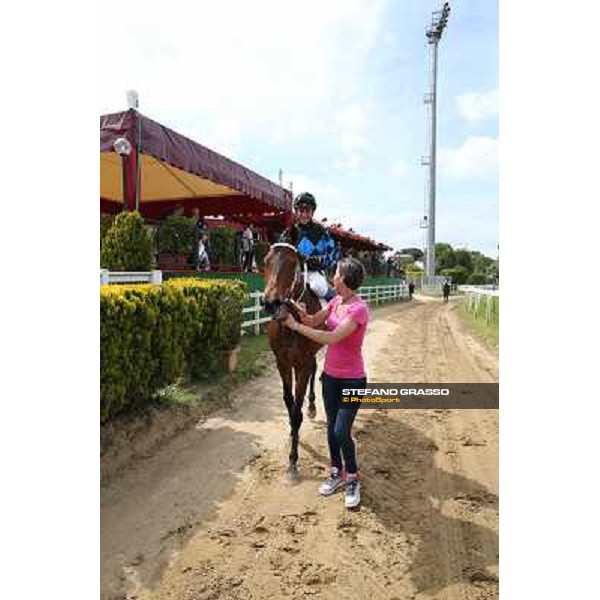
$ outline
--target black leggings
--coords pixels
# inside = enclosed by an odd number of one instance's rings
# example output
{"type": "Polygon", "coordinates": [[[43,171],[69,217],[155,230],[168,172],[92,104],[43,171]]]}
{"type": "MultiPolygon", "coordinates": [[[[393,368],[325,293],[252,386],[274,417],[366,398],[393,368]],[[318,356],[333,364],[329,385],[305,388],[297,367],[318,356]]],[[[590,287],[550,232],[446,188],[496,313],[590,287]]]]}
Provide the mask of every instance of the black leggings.
{"type": "Polygon", "coordinates": [[[351,435],[351,429],[358,410],[359,406],[345,407],[340,408],[342,393],[343,388],[366,388],[366,377],[351,379],[332,377],[323,372],[322,377],[322,392],[327,419],[327,428],[331,465],[341,472],[343,468],[342,463],[342,455],[347,474],[356,474],[358,470],[356,459],[355,445],[351,435]]]}

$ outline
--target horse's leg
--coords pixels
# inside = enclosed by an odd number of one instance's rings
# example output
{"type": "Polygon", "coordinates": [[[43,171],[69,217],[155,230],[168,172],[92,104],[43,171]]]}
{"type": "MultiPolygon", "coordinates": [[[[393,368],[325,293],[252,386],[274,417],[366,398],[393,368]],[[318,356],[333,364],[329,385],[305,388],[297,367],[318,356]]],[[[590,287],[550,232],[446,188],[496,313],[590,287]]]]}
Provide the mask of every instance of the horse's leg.
{"type": "Polygon", "coordinates": [[[277,365],[283,385],[283,399],[288,412],[290,427],[292,429],[294,410],[294,398],[292,390],[292,365],[284,362],[277,359],[277,365]]]}
{"type": "Polygon", "coordinates": [[[302,407],[306,390],[313,366],[312,362],[309,362],[295,368],[295,391],[293,416],[291,421],[292,427],[292,432],[289,472],[294,475],[297,471],[299,432],[303,420],[302,407]]]}
{"type": "Polygon", "coordinates": [[[309,400],[309,404],[307,414],[310,419],[314,419],[316,415],[315,396],[315,390],[314,392],[317,366],[316,356],[313,356],[313,362],[312,371],[310,377],[309,400]]]}

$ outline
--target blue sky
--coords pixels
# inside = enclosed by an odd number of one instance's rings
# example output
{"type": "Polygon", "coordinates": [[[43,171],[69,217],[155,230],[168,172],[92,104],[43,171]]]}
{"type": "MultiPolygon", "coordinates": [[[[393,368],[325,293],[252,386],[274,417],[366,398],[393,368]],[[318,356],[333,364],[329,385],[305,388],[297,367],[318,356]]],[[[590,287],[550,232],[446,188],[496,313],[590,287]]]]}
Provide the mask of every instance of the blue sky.
{"type": "MultiPolygon", "coordinates": [[[[307,190],[315,194],[319,207],[317,214],[398,248],[423,245],[424,231],[418,226],[425,209],[426,168],[418,163],[427,150],[426,106],[421,102],[428,87],[428,48],[424,32],[433,11],[441,8],[441,2],[386,0],[294,3],[267,1],[244,3],[225,0],[181,5],[175,1],[166,5],[148,3],[142,17],[123,4],[123,42],[106,47],[107,70],[102,74],[99,113],[125,109],[125,89],[138,89],[142,113],[224,154],[275,181],[283,168],[285,185],[292,180],[294,193],[307,190]]],[[[436,239],[496,256],[498,240],[498,6],[495,0],[455,0],[440,46],[438,62],[438,162],[436,239]]]]}

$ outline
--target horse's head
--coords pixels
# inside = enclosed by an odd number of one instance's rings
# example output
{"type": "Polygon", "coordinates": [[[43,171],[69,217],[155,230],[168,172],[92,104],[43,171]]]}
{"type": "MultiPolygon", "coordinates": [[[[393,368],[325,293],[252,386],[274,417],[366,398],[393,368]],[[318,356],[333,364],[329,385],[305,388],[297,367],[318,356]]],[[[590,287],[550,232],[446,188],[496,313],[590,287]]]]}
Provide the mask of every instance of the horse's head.
{"type": "Polygon", "coordinates": [[[292,292],[297,279],[297,273],[299,269],[299,261],[298,254],[294,246],[286,243],[277,243],[272,245],[265,259],[264,266],[264,278],[265,282],[264,299],[265,311],[277,320],[283,320],[289,312],[286,302],[292,297],[292,292]]]}

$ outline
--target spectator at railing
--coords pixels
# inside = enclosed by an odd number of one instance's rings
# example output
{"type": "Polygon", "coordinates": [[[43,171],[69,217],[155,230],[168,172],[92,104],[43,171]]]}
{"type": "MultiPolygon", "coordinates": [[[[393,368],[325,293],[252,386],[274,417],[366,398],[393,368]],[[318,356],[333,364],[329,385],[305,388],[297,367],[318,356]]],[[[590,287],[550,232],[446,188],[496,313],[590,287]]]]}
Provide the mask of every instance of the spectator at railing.
{"type": "Polygon", "coordinates": [[[198,271],[203,270],[208,272],[211,268],[209,254],[209,247],[208,236],[206,233],[198,242],[198,246],[197,265],[196,267],[198,271]]]}
{"type": "Polygon", "coordinates": [[[254,238],[253,225],[250,223],[244,231],[242,235],[242,247],[244,259],[243,260],[243,272],[252,272],[253,253],[254,247],[254,238]]]}

